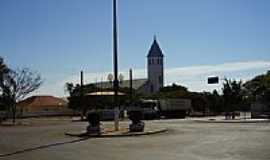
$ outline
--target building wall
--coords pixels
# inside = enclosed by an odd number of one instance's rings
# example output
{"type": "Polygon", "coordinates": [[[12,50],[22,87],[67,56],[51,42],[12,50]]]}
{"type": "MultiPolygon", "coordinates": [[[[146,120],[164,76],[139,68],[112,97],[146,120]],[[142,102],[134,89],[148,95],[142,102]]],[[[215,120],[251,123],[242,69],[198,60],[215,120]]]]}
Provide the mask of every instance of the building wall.
{"type": "Polygon", "coordinates": [[[60,105],[56,106],[58,105],[52,106],[41,105],[39,106],[32,106],[22,107],[22,110],[26,112],[33,112],[48,111],[64,111],[68,110],[68,109],[67,105],[63,106],[64,105],[60,105]]]}
{"type": "Polygon", "coordinates": [[[75,113],[65,105],[66,106],[48,106],[44,105],[42,106],[38,106],[20,107],[18,108],[19,110],[18,114],[19,113],[21,117],[27,117],[44,116],[50,116],[67,115],[72,115],[75,113]]]}

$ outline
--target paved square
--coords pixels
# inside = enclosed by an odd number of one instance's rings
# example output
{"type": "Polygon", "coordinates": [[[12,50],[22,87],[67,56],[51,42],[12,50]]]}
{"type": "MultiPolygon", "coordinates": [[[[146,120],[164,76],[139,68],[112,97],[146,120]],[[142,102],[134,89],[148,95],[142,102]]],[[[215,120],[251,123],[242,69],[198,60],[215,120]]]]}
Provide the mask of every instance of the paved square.
{"type": "MultiPolygon", "coordinates": [[[[72,122],[67,119],[54,120],[53,118],[47,120],[38,120],[32,125],[28,126],[6,127],[0,127],[0,154],[4,154],[11,153],[15,151],[24,151],[9,156],[1,157],[0,158],[10,160],[50,160],[54,159],[61,160],[88,160],[92,159],[105,160],[136,160],[140,159],[155,160],[177,160],[181,159],[186,160],[213,160],[222,159],[227,160],[231,159],[244,160],[270,160],[270,123],[200,123],[189,120],[169,120],[147,121],[145,124],[151,127],[157,125],[165,127],[170,130],[166,133],[146,136],[134,137],[110,138],[95,138],[78,141],[78,138],[65,136],[64,132],[69,131],[84,130],[87,124],[84,122],[72,122]]],[[[105,128],[114,124],[110,122],[103,122],[105,128]]],[[[127,126],[129,122],[122,122],[122,126],[127,126]]]]}

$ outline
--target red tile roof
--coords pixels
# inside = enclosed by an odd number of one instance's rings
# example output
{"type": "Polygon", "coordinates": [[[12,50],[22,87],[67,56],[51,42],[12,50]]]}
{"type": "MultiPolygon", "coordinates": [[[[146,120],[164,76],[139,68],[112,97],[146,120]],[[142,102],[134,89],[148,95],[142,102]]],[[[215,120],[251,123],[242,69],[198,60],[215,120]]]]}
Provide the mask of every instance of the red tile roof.
{"type": "Polygon", "coordinates": [[[18,106],[23,107],[34,107],[53,106],[51,107],[60,106],[58,107],[63,106],[67,106],[67,102],[64,100],[63,99],[51,96],[34,96],[30,97],[24,100],[19,102],[18,105],[18,106]]]}

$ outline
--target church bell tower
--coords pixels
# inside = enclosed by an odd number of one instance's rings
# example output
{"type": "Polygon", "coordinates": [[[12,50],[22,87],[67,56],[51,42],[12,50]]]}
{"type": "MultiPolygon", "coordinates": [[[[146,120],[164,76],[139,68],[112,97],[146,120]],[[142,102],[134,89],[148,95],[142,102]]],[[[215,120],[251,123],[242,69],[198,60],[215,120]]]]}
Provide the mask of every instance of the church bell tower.
{"type": "Polygon", "coordinates": [[[159,91],[164,85],[164,64],[163,60],[164,56],[155,37],[154,38],[154,39],[150,49],[147,56],[147,63],[148,75],[149,89],[150,93],[155,93],[159,91]]]}

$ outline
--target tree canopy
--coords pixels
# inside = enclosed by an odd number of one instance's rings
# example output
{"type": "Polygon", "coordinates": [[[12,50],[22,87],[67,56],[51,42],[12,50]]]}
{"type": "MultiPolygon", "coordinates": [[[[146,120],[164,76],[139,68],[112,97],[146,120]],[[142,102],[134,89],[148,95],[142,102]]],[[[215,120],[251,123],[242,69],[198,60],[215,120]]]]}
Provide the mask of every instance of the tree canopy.
{"type": "Polygon", "coordinates": [[[234,111],[238,109],[240,109],[243,104],[244,100],[243,83],[240,79],[240,81],[225,79],[224,81],[222,90],[223,94],[224,104],[226,108],[224,109],[227,111],[234,111]]]}
{"type": "Polygon", "coordinates": [[[255,77],[249,81],[248,81],[244,84],[245,90],[246,88],[247,95],[249,99],[249,100],[254,101],[260,101],[269,103],[270,101],[270,71],[269,71],[265,74],[259,75],[255,77]]]}
{"type": "MultiPolygon", "coordinates": [[[[257,76],[251,80],[246,82],[229,79],[225,79],[223,83],[222,92],[219,94],[217,90],[213,90],[213,92],[193,92],[189,91],[187,87],[173,83],[174,84],[161,88],[159,92],[153,95],[148,95],[138,94],[134,89],[134,93],[133,100],[135,101],[139,99],[146,98],[156,99],[173,98],[184,98],[191,99],[192,105],[194,111],[206,112],[210,111],[212,113],[230,112],[238,110],[246,111],[250,109],[250,104],[256,100],[260,99],[260,100],[265,102],[270,100],[270,71],[266,74],[257,76]]],[[[112,91],[112,88],[97,88],[94,84],[90,84],[83,86],[82,90],[79,84],[75,85],[71,83],[66,83],[66,91],[70,92],[70,97],[79,96],[81,92],[86,93],[100,91],[112,91]]],[[[120,88],[120,91],[127,94],[130,92],[130,88],[120,88]]],[[[106,99],[99,104],[106,105],[106,99]]],[[[111,103],[110,99],[107,104],[111,103]]]]}
{"type": "Polygon", "coordinates": [[[8,68],[4,63],[2,58],[0,58],[0,82],[1,104],[5,106],[8,110],[12,112],[13,123],[14,122],[15,122],[17,107],[16,106],[17,102],[21,100],[34,91],[39,88],[42,83],[41,75],[35,72],[34,72],[27,68],[20,69],[14,70],[8,68]]]}

